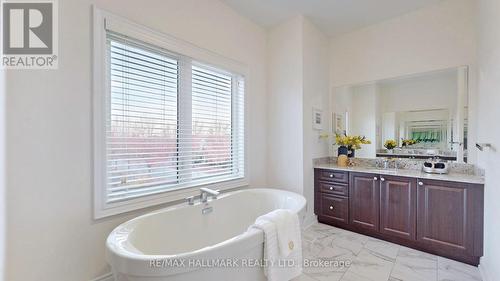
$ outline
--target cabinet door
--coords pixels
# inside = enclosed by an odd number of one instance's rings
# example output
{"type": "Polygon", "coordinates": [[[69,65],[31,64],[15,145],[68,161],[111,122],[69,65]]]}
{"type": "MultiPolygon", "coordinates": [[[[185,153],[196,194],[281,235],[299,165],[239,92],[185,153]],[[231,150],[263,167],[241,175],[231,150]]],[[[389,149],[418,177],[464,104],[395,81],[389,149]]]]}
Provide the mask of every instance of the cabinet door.
{"type": "Polygon", "coordinates": [[[473,202],[476,198],[473,188],[466,184],[452,183],[441,181],[419,180],[417,188],[417,240],[423,244],[434,249],[452,254],[473,254],[474,240],[474,224],[473,219],[475,215],[475,207],[473,202]]]}
{"type": "Polygon", "coordinates": [[[389,235],[411,240],[416,240],[416,179],[387,176],[381,176],[380,179],[381,187],[380,208],[380,232],[389,235]]]}
{"type": "Polygon", "coordinates": [[[379,227],[379,213],[380,191],[380,186],[378,178],[378,175],[373,174],[355,173],[351,173],[349,190],[350,200],[350,222],[352,226],[371,230],[378,231],[379,227]]]}

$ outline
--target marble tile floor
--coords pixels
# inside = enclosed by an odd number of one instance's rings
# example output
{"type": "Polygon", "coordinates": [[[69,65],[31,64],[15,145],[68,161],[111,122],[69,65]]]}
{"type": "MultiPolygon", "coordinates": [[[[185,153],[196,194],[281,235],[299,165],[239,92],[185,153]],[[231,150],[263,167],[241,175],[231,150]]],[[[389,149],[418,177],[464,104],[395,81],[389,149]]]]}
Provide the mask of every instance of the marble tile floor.
{"type": "Polygon", "coordinates": [[[475,267],[455,261],[363,235],[318,223],[303,231],[303,258],[310,263],[305,264],[303,274],[292,281],[481,281],[479,270],[475,267]]]}

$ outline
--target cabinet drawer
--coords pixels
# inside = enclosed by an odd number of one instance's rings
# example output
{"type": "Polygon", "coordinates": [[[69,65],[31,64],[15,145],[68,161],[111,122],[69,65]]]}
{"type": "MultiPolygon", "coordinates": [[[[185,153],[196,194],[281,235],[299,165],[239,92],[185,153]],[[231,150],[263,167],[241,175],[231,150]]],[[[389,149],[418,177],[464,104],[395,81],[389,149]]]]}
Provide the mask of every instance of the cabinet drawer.
{"type": "Polygon", "coordinates": [[[348,183],[349,178],[348,173],[348,172],[341,171],[321,170],[319,172],[319,178],[320,180],[329,181],[339,182],[344,183],[348,183]]]}
{"type": "Polygon", "coordinates": [[[320,201],[321,207],[321,211],[320,215],[339,222],[344,223],[348,223],[348,198],[344,198],[331,196],[323,194],[320,201]]]}
{"type": "Polygon", "coordinates": [[[348,188],[347,184],[343,184],[330,182],[319,182],[319,188],[320,192],[329,193],[335,195],[344,196],[348,197],[348,188]]]}

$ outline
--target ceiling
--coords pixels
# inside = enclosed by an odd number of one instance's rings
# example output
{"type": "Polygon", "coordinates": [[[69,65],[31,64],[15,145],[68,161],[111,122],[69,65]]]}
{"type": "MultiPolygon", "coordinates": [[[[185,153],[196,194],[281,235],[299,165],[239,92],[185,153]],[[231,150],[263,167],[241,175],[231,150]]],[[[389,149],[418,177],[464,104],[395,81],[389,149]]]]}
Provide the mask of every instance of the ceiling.
{"type": "Polygon", "coordinates": [[[326,34],[333,37],[343,33],[349,32],[359,28],[383,21],[425,6],[435,4],[443,0],[221,0],[239,13],[260,25],[266,27],[270,27],[278,24],[296,15],[301,14],[305,16],[326,34]]]}

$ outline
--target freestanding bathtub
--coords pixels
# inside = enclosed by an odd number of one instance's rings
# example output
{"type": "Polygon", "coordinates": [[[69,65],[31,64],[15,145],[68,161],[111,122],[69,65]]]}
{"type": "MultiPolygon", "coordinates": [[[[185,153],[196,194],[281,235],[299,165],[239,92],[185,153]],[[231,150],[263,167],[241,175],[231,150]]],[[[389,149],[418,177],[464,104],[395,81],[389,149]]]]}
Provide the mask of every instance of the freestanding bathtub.
{"type": "Polygon", "coordinates": [[[221,195],[219,199],[193,205],[184,204],[153,212],[136,218],[122,224],[112,231],[107,240],[106,258],[112,268],[115,281],[230,281],[266,281],[260,261],[263,259],[263,231],[255,229],[248,230],[257,217],[276,209],[288,209],[297,213],[302,223],[305,213],[306,199],[297,193],[274,189],[246,189],[221,195]],[[202,214],[202,209],[213,207],[210,213],[202,214]]]}

